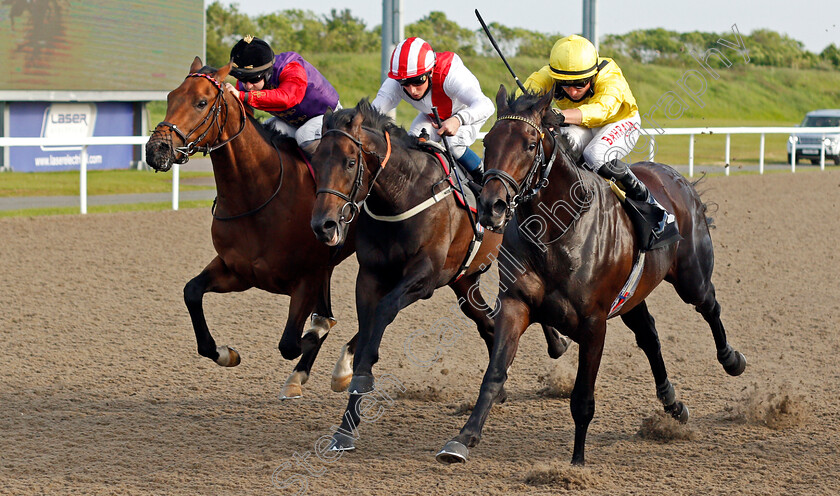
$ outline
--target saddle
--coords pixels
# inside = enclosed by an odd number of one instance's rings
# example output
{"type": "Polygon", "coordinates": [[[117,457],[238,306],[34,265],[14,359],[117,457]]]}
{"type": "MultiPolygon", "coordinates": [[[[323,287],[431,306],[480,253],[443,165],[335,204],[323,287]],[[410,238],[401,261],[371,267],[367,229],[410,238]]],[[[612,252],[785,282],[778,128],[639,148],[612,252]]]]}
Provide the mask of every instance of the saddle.
{"type": "Polygon", "coordinates": [[[640,242],[641,250],[648,251],[667,246],[683,239],[679,232],[673,215],[668,212],[668,220],[660,234],[654,233],[654,226],[658,225],[661,220],[661,212],[649,203],[637,201],[627,197],[614,181],[609,180],[610,187],[621,202],[633,225],[635,235],[640,242]]]}
{"type": "MultiPolygon", "coordinates": [[[[317,181],[314,170],[308,155],[297,143],[294,138],[278,132],[272,131],[274,133],[271,137],[271,143],[274,147],[279,157],[280,155],[280,147],[284,144],[288,144],[298,151],[298,153],[306,165],[313,180],[313,181],[317,181]]],[[[265,128],[270,131],[270,128],[265,128]]]]}
{"type": "Polygon", "coordinates": [[[435,156],[441,165],[444,172],[448,177],[448,183],[453,189],[457,204],[462,208],[468,209],[475,215],[477,215],[477,200],[482,186],[472,181],[470,176],[457,161],[453,164],[447,159],[445,147],[440,143],[429,141],[420,141],[420,149],[435,156]]]}
{"type": "Polygon", "coordinates": [[[447,157],[445,148],[442,144],[426,140],[420,140],[420,149],[435,156],[437,160],[441,165],[454,196],[459,207],[469,210],[475,223],[473,227],[473,237],[461,266],[451,282],[457,281],[466,273],[479,250],[483,240],[484,228],[477,222],[477,198],[482,186],[474,183],[469,179],[470,175],[457,163],[450,162],[447,157]]]}

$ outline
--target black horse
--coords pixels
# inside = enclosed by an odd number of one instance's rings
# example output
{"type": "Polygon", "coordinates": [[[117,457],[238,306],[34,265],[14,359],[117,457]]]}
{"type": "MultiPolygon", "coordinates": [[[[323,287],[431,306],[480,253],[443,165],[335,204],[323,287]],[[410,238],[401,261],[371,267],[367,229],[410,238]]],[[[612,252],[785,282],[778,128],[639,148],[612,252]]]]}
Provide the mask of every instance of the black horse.
{"type": "Polygon", "coordinates": [[[711,278],[714,258],[705,207],[692,184],[670,167],[654,163],[635,164],[633,171],[669,211],[674,212],[682,239],[675,244],[642,253],[629,218],[605,180],[574,165],[566,153],[568,142],[553,133],[552,95],[529,95],[509,99],[503,85],[497,95],[498,120],[485,138],[485,183],[480,199],[482,224],[492,229],[506,226],[503,247],[512,253],[514,261],[500,260],[500,270],[516,262],[526,269],[500,292],[501,310],[497,317],[492,355],[473,412],[458,436],[448,442],[436,458],[443,463],[465,462],[469,448],[478,444],[484,423],[503,386],[523,332],[533,322],[554,326],[579,344],[579,365],[570,405],[576,428],[572,464],[584,465],[585,436],[595,408],[594,389],[604,344],[607,318],[617,314],[635,334],[637,343],[649,360],[656,386],[656,393],[668,413],[684,423],[688,418],[688,410],[677,398],[668,379],[654,322],[644,300],[663,279],[672,284],[683,301],[693,305],[710,325],[717,350],[717,358],[729,375],[741,375],[747,360],[727,343],[711,278]],[[634,262],[645,256],[635,292],[624,283],[633,279],[634,262]]]}
{"type": "MultiPolygon", "coordinates": [[[[474,233],[466,209],[457,207],[441,162],[433,155],[420,149],[419,141],[363,100],[353,109],[343,109],[325,117],[323,137],[312,161],[316,169],[318,196],[312,212],[311,227],[320,240],[332,246],[340,245],[345,240],[345,230],[354,217],[358,219],[356,229],[356,244],[359,269],[356,286],[356,301],[359,324],[348,407],[341,426],[343,432],[353,431],[359,420],[358,404],[361,394],[372,392],[374,384],[372,367],[378,360],[378,351],[385,329],[396,317],[398,312],[417,300],[430,298],[436,288],[447,285],[452,288],[465,315],[475,322],[489,352],[493,344],[494,309],[486,304],[477,288],[479,276],[488,268],[499,252],[501,235],[487,232],[480,246],[473,245],[474,233]],[[359,204],[364,204],[364,213],[358,212],[359,204]]],[[[544,327],[550,355],[557,358],[565,350],[566,341],[553,328],[544,327]]],[[[353,438],[336,433],[332,449],[343,450],[353,449],[353,438]]]]}

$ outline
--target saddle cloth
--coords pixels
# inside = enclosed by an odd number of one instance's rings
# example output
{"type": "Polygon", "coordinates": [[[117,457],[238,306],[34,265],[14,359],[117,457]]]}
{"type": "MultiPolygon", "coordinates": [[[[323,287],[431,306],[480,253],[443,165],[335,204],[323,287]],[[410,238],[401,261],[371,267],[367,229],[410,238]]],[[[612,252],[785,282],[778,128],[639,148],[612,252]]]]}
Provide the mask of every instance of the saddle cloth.
{"type": "Polygon", "coordinates": [[[462,208],[469,208],[470,211],[477,215],[477,201],[476,192],[470,187],[470,175],[464,171],[461,165],[457,163],[452,164],[447,160],[444,147],[438,143],[429,141],[421,142],[421,150],[433,154],[437,159],[448,179],[449,184],[452,186],[456,202],[462,208]]]}

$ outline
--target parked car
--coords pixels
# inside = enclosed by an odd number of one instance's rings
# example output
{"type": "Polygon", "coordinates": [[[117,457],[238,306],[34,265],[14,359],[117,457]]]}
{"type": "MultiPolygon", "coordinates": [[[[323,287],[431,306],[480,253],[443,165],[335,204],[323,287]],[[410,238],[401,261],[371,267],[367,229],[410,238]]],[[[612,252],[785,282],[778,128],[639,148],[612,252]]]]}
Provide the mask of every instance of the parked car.
{"type": "MultiPolygon", "coordinates": [[[[820,164],[820,156],[822,135],[816,134],[793,134],[787,143],[787,161],[791,163],[791,145],[795,143],[795,161],[797,162],[801,159],[808,159],[813,164],[820,164]]],[[[822,109],[808,112],[799,127],[840,127],[840,109],[822,109]]],[[[835,165],[840,165],[840,133],[825,134],[827,141],[825,148],[825,161],[833,160],[835,165]]]]}

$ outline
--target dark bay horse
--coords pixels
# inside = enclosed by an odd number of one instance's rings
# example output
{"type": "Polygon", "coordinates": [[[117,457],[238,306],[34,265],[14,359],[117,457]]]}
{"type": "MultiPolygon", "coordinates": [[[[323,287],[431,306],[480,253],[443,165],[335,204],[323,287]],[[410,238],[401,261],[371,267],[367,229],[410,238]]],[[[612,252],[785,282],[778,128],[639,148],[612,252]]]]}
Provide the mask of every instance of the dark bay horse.
{"type": "Polygon", "coordinates": [[[289,315],[278,347],[285,359],[293,359],[304,354],[285,385],[280,397],[288,398],[301,396],[301,385],[307,381],[314,360],[331,327],[335,324],[330,305],[330,279],[334,267],[354,251],[354,235],[352,231],[342,249],[329,249],[316,239],[308,226],[315,197],[314,180],[293,139],[274,139],[232,94],[223,90],[222,84],[230,69],[230,64],[218,70],[207,67],[196,57],[184,82],[169,94],[165,120],[156,126],[146,147],[147,161],[157,171],[168,171],[174,162],[183,163],[196,151],[209,152],[212,161],[218,197],[214,205],[211,235],[217,255],[200,274],[185,285],[184,298],[193,323],[199,354],[223,366],[237,366],[240,361],[239,353],[226,346],[217,346],[209,331],[202,308],[203,295],[208,292],[222,293],[246,290],[253,287],[291,297],[289,315]],[[310,327],[302,339],[301,334],[307,317],[314,311],[310,327]]]}
{"type": "MultiPolygon", "coordinates": [[[[637,288],[618,311],[614,305],[631,272],[640,247],[627,214],[603,178],[575,166],[566,153],[569,145],[562,136],[553,135],[552,95],[528,95],[508,99],[503,85],[497,96],[498,120],[485,138],[485,183],[480,199],[481,223],[490,228],[501,228],[506,224],[503,246],[525,270],[499,293],[501,308],[496,320],[494,346],[474,410],[458,436],[448,442],[436,458],[443,463],[465,462],[469,448],[478,444],[489,411],[504,383],[522,334],[532,321],[554,326],[579,344],[579,366],[570,402],[575,428],[572,464],[583,465],[586,432],[595,410],[594,389],[605,340],[606,322],[614,311],[634,333],[652,368],[657,396],[668,413],[685,423],[689,414],[669,382],[654,321],[644,300],[663,279],[672,284],[682,300],[694,306],[711,327],[719,360],[726,372],[734,376],[741,374],[747,364],[743,356],[727,343],[711,278],[714,258],[704,205],[692,185],[671,167],[654,163],[635,164],[633,171],[669,211],[675,213],[682,241],[646,253],[637,288]],[[549,173],[545,168],[554,161],[549,173]]],[[[500,259],[500,270],[512,261],[500,259]]]]}
{"type": "MultiPolygon", "coordinates": [[[[418,140],[362,100],[355,108],[340,110],[325,117],[323,138],[313,158],[318,189],[311,222],[312,229],[320,240],[330,245],[340,244],[346,238],[345,230],[355,216],[358,224],[356,241],[359,270],[356,286],[356,304],[360,329],[353,359],[353,376],[349,389],[351,394],[341,427],[343,432],[353,432],[359,421],[358,403],[361,396],[374,390],[372,367],[378,360],[379,346],[385,330],[401,310],[417,300],[430,298],[436,288],[448,285],[456,294],[461,311],[476,324],[490,352],[493,340],[493,308],[487,305],[477,288],[479,277],[498,255],[501,235],[488,232],[469,264],[465,262],[472,249],[473,231],[466,210],[456,206],[453,195],[443,193],[449,186],[441,164],[435,156],[419,149],[418,140]],[[441,198],[424,209],[415,208],[432,198],[441,198]],[[394,218],[412,210],[417,214],[406,218],[394,218]],[[364,214],[358,211],[363,202],[364,214]]],[[[566,349],[563,339],[554,329],[544,328],[551,356],[558,356],[566,349]]],[[[354,438],[338,432],[333,437],[333,450],[354,450],[354,438]]]]}

